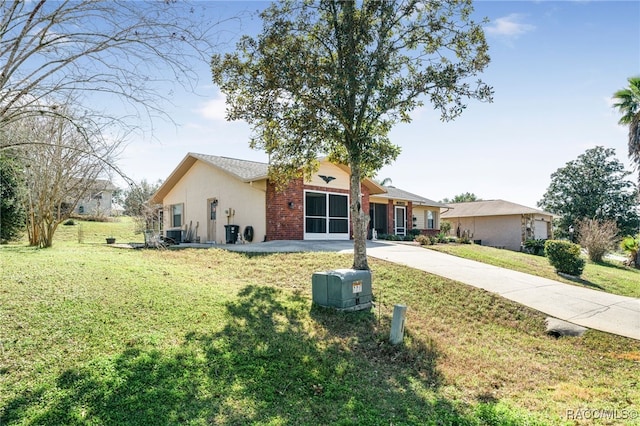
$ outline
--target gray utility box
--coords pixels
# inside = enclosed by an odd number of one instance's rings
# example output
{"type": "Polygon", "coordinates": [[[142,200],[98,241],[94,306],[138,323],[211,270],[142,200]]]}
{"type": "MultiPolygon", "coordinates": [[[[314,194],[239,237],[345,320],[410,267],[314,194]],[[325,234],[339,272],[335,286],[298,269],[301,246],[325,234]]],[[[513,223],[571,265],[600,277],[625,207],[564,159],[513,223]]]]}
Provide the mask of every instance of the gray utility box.
{"type": "Polygon", "coordinates": [[[339,269],[337,270],[318,272],[314,273],[312,277],[312,297],[313,303],[323,306],[336,308],[340,310],[358,310],[370,308],[372,305],[372,280],[370,271],[349,269],[339,269]]]}

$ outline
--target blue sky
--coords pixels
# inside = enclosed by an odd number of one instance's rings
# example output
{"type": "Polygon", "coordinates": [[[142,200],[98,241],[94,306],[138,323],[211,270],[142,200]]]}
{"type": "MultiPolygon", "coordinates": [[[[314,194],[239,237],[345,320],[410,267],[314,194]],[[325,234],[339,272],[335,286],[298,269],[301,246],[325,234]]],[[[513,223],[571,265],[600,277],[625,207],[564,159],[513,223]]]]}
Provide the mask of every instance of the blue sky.
{"type": "MultiPolygon", "coordinates": [[[[490,48],[491,63],[481,78],[495,88],[494,103],[470,102],[464,114],[452,122],[441,122],[438,114],[428,104],[413,113],[411,123],[397,125],[391,132],[392,141],[403,149],[395,164],[381,169],[377,177],[391,179],[394,186],[436,200],[469,191],[484,199],[503,199],[532,207],[541,199],[550,182],[550,174],[588,149],[598,145],[614,148],[619,159],[631,170],[627,155],[627,129],[617,124],[619,116],[611,106],[611,94],[627,85],[627,77],[640,75],[640,1],[479,1],[474,3],[476,19],[489,18],[485,31],[490,48]]],[[[201,78],[195,94],[178,90],[167,110],[178,125],[156,121],[154,139],[133,137],[121,158],[120,166],[132,179],[153,181],[166,178],[188,151],[267,162],[266,154],[248,148],[250,129],[245,123],[224,121],[224,98],[212,83],[207,63],[195,66],[201,78]]],[[[215,15],[232,15],[241,10],[255,10],[266,6],[267,2],[198,2],[198,6],[215,15]]],[[[259,30],[260,20],[247,18],[227,24],[224,35],[229,37],[259,30]]]]}

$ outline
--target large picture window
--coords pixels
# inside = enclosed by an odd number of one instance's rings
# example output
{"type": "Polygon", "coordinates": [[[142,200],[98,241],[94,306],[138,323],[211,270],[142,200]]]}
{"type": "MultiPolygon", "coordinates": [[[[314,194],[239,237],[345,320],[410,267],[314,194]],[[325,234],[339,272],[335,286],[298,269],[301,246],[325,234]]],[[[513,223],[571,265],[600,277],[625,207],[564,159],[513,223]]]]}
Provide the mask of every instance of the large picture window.
{"type": "Polygon", "coordinates": [[[340,194],[335,194],[309,191],[305,193],[305,238],[312,239],[333,239],[331,238],[341,239],[349,237],[349,225],[348,196],[340,194]]]}

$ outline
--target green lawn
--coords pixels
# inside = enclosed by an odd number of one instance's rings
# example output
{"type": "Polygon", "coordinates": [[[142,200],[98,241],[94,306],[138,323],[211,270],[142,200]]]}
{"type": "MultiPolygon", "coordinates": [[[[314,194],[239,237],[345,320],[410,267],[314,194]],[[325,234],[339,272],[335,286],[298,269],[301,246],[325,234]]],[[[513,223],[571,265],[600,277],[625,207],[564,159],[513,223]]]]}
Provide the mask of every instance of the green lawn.
{"type": "Polygon", "coordinates": [[[596,421],[600,424],[635,424],[621,415],[640,412],[640,392],[636,373],[640,359],[640,342],[591,330],[582,337],[556,339],[545,334],[543,315],[485,292],[422,272],[372,259],[376,308],[370,312],[340,314],[311,306],[311,274],[315,271],[348,267],[352,256],[333,253],[279,254],[252,256],[218,250],[135,250],[107,247],[102,234],[113,234],[121,241],[142,241],[127,221],[108,224],[83,223],[84,243],[78,243],[76,226],[64,227],[52,249],[40,250],[18,245],[0,247],[0,425],[41,424],[51,425],[96,424],[140,425],[219,424],[299,425],[303,424],[380,425],[493,425],[576,424],[566,418],[567,410],[619,410],[617,419],[596,421]],[[391,312],[395,303],[408,304],[405,344],[394,348],[387,342],[391,312]]]}
{"type": "Polygon", "coordinates": [[[600,263],[587,262],[585,269],[579,280],[571,280],[557,274],[546,257],[530,255],[523,253],[472,244],[438,244],[431,246],[423,246],[431,249],[461,257],[478,261],[551,279],[570,284],[579,285],[620,295],[635,297],[640,297],[640,270],[624,266],[623,263],[611,260],[600,263]]]}

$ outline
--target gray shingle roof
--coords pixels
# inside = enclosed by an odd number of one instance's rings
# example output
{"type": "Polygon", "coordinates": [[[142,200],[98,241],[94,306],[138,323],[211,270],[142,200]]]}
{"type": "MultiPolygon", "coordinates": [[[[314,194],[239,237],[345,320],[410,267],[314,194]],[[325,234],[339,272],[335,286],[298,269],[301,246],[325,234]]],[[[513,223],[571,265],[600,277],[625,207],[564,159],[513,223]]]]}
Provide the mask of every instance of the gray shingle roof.
{"type": "Polygon", "coordinates": [[[268,164],[266,163],[251,161],[225,157],[209,155],[194,153],[190,153],[190,155],[204,162],[212,165],[223,170],[228,173],[233,175],[244,181],[252,181],[266,178],[268,174],[268,164]]]}
{"type": "MultiPolygon", "coordinates": [[[[267,163],[196,153],[188,153],[182,161],[160,187],[152,197],[151,202],[160,203],[173,186],[182,178],[195,161],[201,161],[223,171],[236,178],[244,182],[249,182],[262,180],[268,178],[268,165],[267,163]]],[[[383,187],[369,179],[365,179],[365,185],[368,185],[372,195],[390,199],[400,199],[414,202],[418,205],[422,205],[440,207],[447,207],[446,205],[393,187],[383,187]],[[386,193],[379,193],[383,190],[389,191],[386,193]]]]}
{"type": "Polygon", "coordinates": [[[467,217],[490,216],[515,215],[524,214],[541,214],[554,216],[550,213],[503,200],[487,200],[483,201],[479,201],[455,203],[447,203],[451,209],[441,214],[441,218],[467,217]]]}
{"type": "Polygon", "coordinates": [[[410,201],[415,204],[429,206],[446,208],[448,206],[446,204],[440,203],[418,195],[396,188],[392,186],[385,186],[387,193],[383,194],[378,194],[375,196],[381,198],[394,199],[398,199],[410,201]]]}

